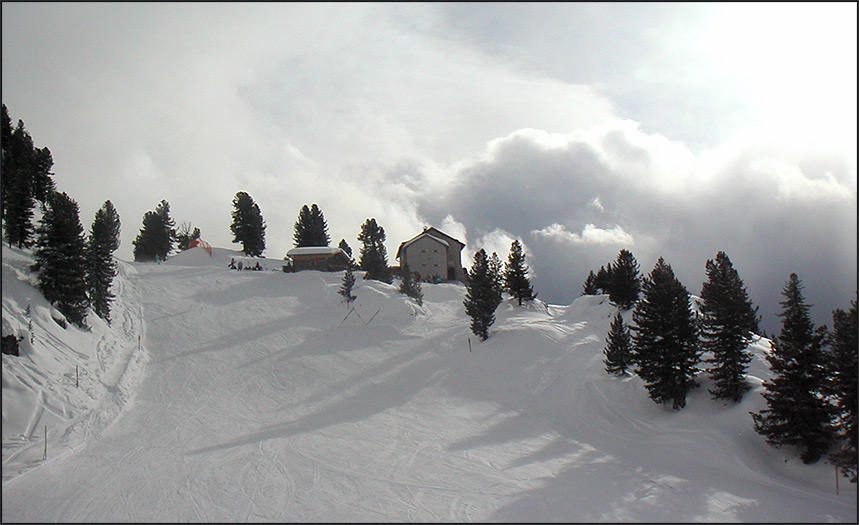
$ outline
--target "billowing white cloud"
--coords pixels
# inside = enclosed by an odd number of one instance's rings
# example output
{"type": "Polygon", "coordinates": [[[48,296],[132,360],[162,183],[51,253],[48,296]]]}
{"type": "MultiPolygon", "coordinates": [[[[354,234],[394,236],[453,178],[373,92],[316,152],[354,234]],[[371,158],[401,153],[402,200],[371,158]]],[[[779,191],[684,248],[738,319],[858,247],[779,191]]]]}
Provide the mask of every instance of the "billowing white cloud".
{"type": "MultiPolygon", "coordinates": [[[[529,239],[529,264],[536,274],[535,283],[543,299],[564,304],[575,299],[588,272],[614,259],[621,248],[631,249],[647,274],[659,256],[665,257],[692,293],[698,293],[705,276],[705,262],[721,250],[729,254],[773,331],[782,285],[792,271],[806,279],[808,297],[819,304],[846,305],[856,284],[856,163],[848,156],[836,156],[812,148],[783,150],[765,141],[727,144],[724,148],[694,154],[681,144],[645,132],[628,120],[571,133],[557,134],[533,129],[521,130],[494,140],[467,162],[459,161],[445,184],[437,183],[433,193],[416,198],[421,215],[433,221],[452,214],[471,232],[494,232],[479,240],[504,239],[494,245],[506,253],[513,238],[529,239]]],[[[818,313],[818,323],[830,314],[826,310],[818,313]]]]}
{"type": "Polygon", "coordinates": [[[554,223],[544,228],[531,231],[531,236],[535,237],[539,237],[565,243],[585,245],[592,244],[629,246],[634,244],[633,236],[624,231],[622,227],[616,224],[613,228],[607,229],[600,228],[591,223],[585,224],[581,233],[570,232],[565,225],[554,223]]]}

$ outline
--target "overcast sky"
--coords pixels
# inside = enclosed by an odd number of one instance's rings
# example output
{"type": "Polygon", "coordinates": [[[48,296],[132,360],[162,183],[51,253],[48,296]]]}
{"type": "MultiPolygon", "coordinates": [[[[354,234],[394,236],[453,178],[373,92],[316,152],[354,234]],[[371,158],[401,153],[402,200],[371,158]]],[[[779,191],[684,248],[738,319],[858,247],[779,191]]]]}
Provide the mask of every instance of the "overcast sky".
{"type": "Polygon", "coordinates": [[[385,228],[391,265],[398,245],[431,224],[466,242],[462,265],[471,267],[473,253],[481,247],[506,259],[513,238],[522,241],[540,299],[566,305],[580,295],[584,278],[627,248],[648,274],[662,255],[692,294],[700,294],[706,260],[725,250],[740,273],[770,332],[779,330],[780,292],[792,271],[801,278],[816,322],[831,325],[831,309],[848,307],[857,286],[857,4],[771,4],[542,4],[44,3],[2,2],[2,96],[14,123],[21,118],[37,146],[52,150],[56,185],[79,203],[83,226],[88,230],[96,210],[109,198],[122,218],[120,258],[130,260],[143,215],[165,198],[177,223],[190,221],[212,245],[235,249],[229,229],[233,195],[246,190],[259,205],[267,224],[265,256],[281,259],[292,246],[293,225],[303,204],[317,203],[325,215],[334,246],[343,237],[357,253],[360,224],[372,216],[385,228]]]}

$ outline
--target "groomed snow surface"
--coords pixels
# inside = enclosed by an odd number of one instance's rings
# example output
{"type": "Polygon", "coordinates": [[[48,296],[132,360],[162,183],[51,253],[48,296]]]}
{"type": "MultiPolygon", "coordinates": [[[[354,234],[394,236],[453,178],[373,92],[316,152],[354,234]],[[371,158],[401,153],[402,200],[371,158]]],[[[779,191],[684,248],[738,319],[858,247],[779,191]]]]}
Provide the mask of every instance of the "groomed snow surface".
{"type": "MultiPolygon", "coordinates": [[[[3,247],[3,329],[24,336],[21,357],[3,356],[3,521],[280,522],[636,521],[857,522],[856,486],[841,478],[838,496],[831,464],[802,465],[793,449],[772,449],[754,430],[749,412],[764,408],[760,382],[769,376],[766,340],[755,343],[750,373],[753,389],[737,407],[710,400],[706,377],[680,412],[652,402],[638,377],[615,378],[602,371],[605,339],[615,309],[604,296],[582,297],[567,306],[502,302],[488,340],[480,343],[470,332],[462,303],[465,291],[460,284],[424,285],[423,308],[397,292],[397,287],[358,278],[353,306],[346,305],[338,293],[343,273],[228,270],[234,250],[193,248],[159,264],[119,262],[111,327],[89,314],[90,331],[61,327],[51,319],[51,308],[32,286],[28,253],[3,247]],[[43,461],[46,426],[48,455],[43,461]]],[[[280,269],[280,261],[267,260],[268,267],[280,269]]]]}

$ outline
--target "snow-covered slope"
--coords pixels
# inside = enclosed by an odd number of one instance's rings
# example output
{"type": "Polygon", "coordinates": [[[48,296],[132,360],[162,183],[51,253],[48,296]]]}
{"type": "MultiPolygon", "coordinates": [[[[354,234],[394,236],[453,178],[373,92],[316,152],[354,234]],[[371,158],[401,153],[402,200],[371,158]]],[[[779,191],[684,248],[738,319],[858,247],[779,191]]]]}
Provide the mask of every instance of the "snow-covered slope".
{"type": "Polygon", "coordinates": [[[29,252],[2,246],[2,305],[3,335],[12,334],[20,339],[20,357],[3,355],[2,398],[3,481],[7,480],[40,463],[44,456],[46,431],[49,456],[65,453],[83,444],[86,439],[98,435],[110,425],[133,395],[140,378],[146,356],[138,339],[142,332],[142,314],[133,285],[135,267],[120,261],[114,287],[117,298],[113,306],[111,326],[90,312],[87,331],[68,323],[64,327],[54,320],[63,320],[63,315],[48,303],[34,286],[35,277],[28,268],[34,262],[29,252]]]}
{"type": "MultiPolygon", "coordinates": [[[[138,384],[120,414],[104,402],[118,389],[107,386],[99,402],[82,407],[77,428],[87,429],[104,413],[112,424],[83,437],[66,454],[49,453],[49,459],[19,475],[20,460],[7,454],[7,414],[12,422],[24,396],[7,407],[6,394],[24,373],[7,362],[30,359],[4,357],[4,450],[3,521],[755,521],[759,522],[856,521],[856,487],[843,481],[836,496],[834,469],[828,464],[802,465],[789,450],[772,449],[754,432],[749,412],[764,407],[759,385],[770,374],[762,357],[768,345],[757,342],[749,375],[756,388],[736,407],[709,400],[706,379],[679,413],[650,401],[640,379],[608,377],[602,366],[604,339],[615,310],[604,296],[582,297],[569,306],[501,304],[488,341],[480,342],[470,333],[462,305],[464,287],[454,284],[424,285],[424,307],[419,307],[388,284],[358,279],[352,311],[337,292],[343,273],[228,270],[234,251],[191,249],[161,264],[121,263],[115,326],[78,334],[66,344],[75,349],[53,373],[68,378],[69,364],[94,360],[83,346],[101,332],[117,338],[116,365],[124,363],[125,384],[138,384]],[[142,317],[142,350],[135,350],[142,317]]],[[[9,296],[9,312],[18,311],[34,292],[22,280],[9,296]]],[[[7,315],[7,263],[13,273],[22,254],[4,251],[4,319],[7,315]]],[[[267,260],[270,269],[279,269],[281,261],[267,260]]],[[[61,427],[74,417],[54,422],[61,427]]]]}

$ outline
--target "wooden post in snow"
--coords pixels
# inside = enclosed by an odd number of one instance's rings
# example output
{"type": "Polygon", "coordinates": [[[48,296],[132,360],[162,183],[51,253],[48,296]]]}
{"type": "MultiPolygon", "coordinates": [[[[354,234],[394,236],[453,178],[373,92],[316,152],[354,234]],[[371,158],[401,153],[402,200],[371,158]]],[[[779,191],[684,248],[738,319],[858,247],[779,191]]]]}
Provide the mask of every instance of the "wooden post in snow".
{"type": "Polygon", "coordinates": [[[43,459],[47,459],[47,427],[45,424],[44,429],[44,454],[43,459]]]}
{"type": "Polygon", "coordinates": [[[469,352],[472,352],[472,349],[470,337],[468,337],[468,342],[469,352]]]}
{"type": "Polygon", "coordinates": [[[78,370],[78,366],[76,363],[76,387],[79,387],[79,377],[78,370]]]}

